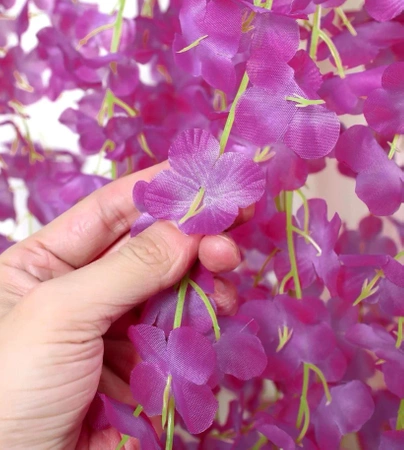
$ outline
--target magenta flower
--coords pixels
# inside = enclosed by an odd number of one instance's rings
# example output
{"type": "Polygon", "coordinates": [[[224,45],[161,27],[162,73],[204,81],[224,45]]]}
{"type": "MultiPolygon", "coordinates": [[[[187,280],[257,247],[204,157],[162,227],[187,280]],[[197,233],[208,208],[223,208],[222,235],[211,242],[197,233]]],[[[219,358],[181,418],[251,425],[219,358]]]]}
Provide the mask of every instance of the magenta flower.
{"type": "Polygon", "coordinates": [[[337,160],[348,166],[348,168],[357,174],[356,181],[356,193],[361,200],[367,205],[371,213],[382,216],[393,214],[399,207],[402,201],[403,183],[403,176],[402,171],[387,155],[372,135],[371,130],[364,126],[358,125],[350,128],[342,134],[335,149],[335,153],[337,160]],[[380,182],[375,182],[375,180],[380,180],[380,182]]]}
{"type": "Polygon", "coordinates": [[[370,126],[379,133],[387,137],[392,137],[396,134],[404,134],[404,128],[403,122],[404,118],[404,109],[403,105],[404,91],[404,63],[399,62],[390,65],[384,72],[382,78],[382,86],[370,93],[364,105],[364,114],[367,121],[370,126]]]}
{"type": "Polygon", "coordinates": [[[367,325],[358,323],[349,330],[346,335],[347,340],[360,347],[374,352],[376,356],[384,361],[379,367],[384,375],[384,380],[388,389],[400,398],[404,398],[404,386],[402,382],[402,375],[404,368],[404,351],[401,344],[400,348],[396,348],[396,339],[390,334],[382,328],[376,325],[367,325]]]}
{"type": "Polygon", "coordinates": [[[369,387],[359,381],[352,381],[344,385],[334,387],[330,390],[332,401],[328,405],[325,396],[316,411],[314,419],[315,433],[318,446],[328,450],[338,450],[340,447],[340,442],[343,436],[347,434],[359,431],[362,427],[371,417],[374,411],[374,404],[369,387]]]}
{"type": "MultiPolygon", "coordinates": [[[[295,71],[285,62],[280,59],[275,61],[271,60],[271,69],[268,74],[263,74],[257,67],[266,59],[261,50],[267,48],[263,45],[260,49],[261,60],[257,57],[257,65],[247,70],[251,72],[253,87],[248,88],[240,99],[236,111],[235,124],[237,135],[262,148],[281,141],[303,159],[315,159],[323,157],[331,152],[338,139],[340,131],[340,123],[335,113],[330,111],[322,105],[322,101],[316,92],[320,86],[309,82],[311,80],[316,82],[319,78],[313,74],[313,67],[305,58],[300,57],[293,62],[295,71]]],[[[318,74],[318,69],[314,69],[318,74]]]]}
{"type": "Polygon", "coordinates": [[[379,303],[381,309],[389,315],[398,316],[404,315],[404,304],[403,300],[404,286],[404,266],[397,261],[392,256],[383,254],[381,255],[341,255],[340,259],[348,269],[348,276],[352,279],[352,274],[356,275],[359,279],[348,284],[351,290],[355,292],[354,297],[358,298],[361,292],[361,282],[363,284],[364,280],[371,280],[376,274],[376,269],[383,270],[383,278],[378,281],[376,292],[370,292],[368,297],[364,298],[370,303],[379,303]],[[356,271],[349,269],[358,269],[356,271]]]}
{"type": "Polygon", "coordinates": [[[404,0],[365,0],[365,7],[370,16],[376,20],[382,22],[390,20],[400,14],[404,9],[404,0]]]}
{"type": "MultiPolygon", "coordinates": [[[[149,299],[146,304],[142,313],[141,322],[150,325],[154,325],[163,330],[167,337],[173,328],[175,313],[178,300],[178,290],[170,288],[149,299]]],[[[185,299],[181,325],[191,327],[196,331],[203,334],[209,332],[212,328],[212,321],[205,305],[196,291],[190,286],[188,286],[185,299]]],[[[191,273],[190,278],[199,285],[209,298],[209,294],[213,294],[214,288],[214,282],[212,274],[199,264],[191,273]]],[[[212,308],[216,309],[215,303],[211,300],[212,308]]]]}
{"type": "Polygon", "coordinates": [[[160,449],[159,440],[153,427],[147,417],[143,414],[137,417],[133,415],[134,407],[122,403],[109,397],[104,394],[97,394],[92,403],[88,415],[88,419],[92,427],[97,430],[102,430],[111,426],[118,430],[121,434],[125,434],[140,440],[142,450],[156,450],[160,449]]]}
{"type": "Polygon", "coordinates": [[[388,431],[381,434],[381,430],[387,430],[395,424],[397,417],[397,413],[399,409],[400,399],[387,390],[378,390],[373,393],[373,398],[375,405],[375,412],[371,418],[362,428],[358,433],[358,436],[361,447],[370,450],[398,450],[402,448],[402,444],[404,444],[404,433],[402,432],[388,431]],[[401,437],[401,447],[394,447],[394,443],[400,444],[400,435],[401,437]],[[378,447],[384,443],[385,446],[378,447]],[[397,440],[394,439],[396,434],[397,440]]]}
{"type": "Polygon", "coordinates": [[[204,1],[192,0],[183,3],[179,14],[182,34],[177,34],[173,44],[174,57],[178,65],[187,72],[195,76],[200,76],[213,87],[226,92],[232,92],[236,82],[236,75],[232,59],[237,53],[241,36],[242,22],[241,8],[236,3],[229,0],[220,0],[204,1]],[[186,51],[182,51],[196,42],[198,44],[186,51]],[[225,28],[223,24],[223,18],[226,18],[225,28]]]}
{"type": "Polygon", "coordinates": [[[327,106],[330,110],[335,111],[338,115],[347,114],[363,114],[364,99],[374,90],[381,87],[382,79],[382,74],[387,66],[381,66],[362,72],[347,74],[344,79],[336,75],[326,77],[318,93],[326,102],[327,106]]]}
{"type": "Polygon", "coordinates": [[[267,358],[263,347],[260,340],[256,335],[258,331],[258,326],[255,322],[240,316],[220,319],[221,338],[213,345],[217,354],[218,366],[223,373],[234,376],[240,380],[247,380],[261,375],[267,364],[267,358]]]}
{"type": "MultiPolygon", "coordinates": [[[[234,221],[240,208],[247,207],[260,199],[263,193],[265,184],[264,175],[258,166],[253,161],[238,153],[227,152],[219,157],[219,143],[209,132],[196,129],[181,133],[172,145],[168,154],[171,170],[165,170],[158,174],[147,186],[142,186],[143,195],[141,211],[149,216],[141,215],[141,221],[150,216],[156,219],[176,220],[183,233],[217,234],[229,227],[234,221]]],[[[135,187],[135,207],[140,203],[138,188],[135,187]]],[[[132,235],[140,232],[136,221],[132,230],[132,235]]]]}
{"type": "Polygon", "coordinates": [[[307,362],[318,364],[327,360],[333,352],[336,344],[334,333],[328,323],[328,312],[320,299],[306,297],[303,301],[291,298],[285,295],[275,297],[274,301],[253,300],[241,305],[240,314],[253,318],[258,324],[260,328],[257,335],[264,347],[268,358],[268,365],[264,372],[264,376],[272,380],[279,381],[293,377],[302,363],[307,362]]]}
{"type": "MultiPolygon", "coordinates": [[[[354,27],[358,35],[354,36],[345,28],[338,34],[333,37],[333,41],[339,52],[342,60],[343,65],[350,68],[359,66],[363,64],[368,64],[375,60],[382,51],[402,42],[404,35],[404,27],[401,23],[395,22],[378,23],[373,21],[362,23],[364,19],[360,17],[360,13],[357,13],[359,23],[357,26],[354,20],[354,27]]],[[[331,56],[328,47],[323,43],[319,46],[318,55],[318,59],[322,60],[326,59],[331,56]]]]}
{"type": "Polygon", "coordinates": [[[107,184],[110,180],[99,176],[68,172],[66,173],[59,172],[53,177],[49,177],[41,176],[29,182],[30,194],[28,200],[28,207],[30,211],[42,224],[46,224],[67,210],[95,190],[107,184]],[[58,192],[58,196],[53,195],[56,189],[58,192]]]}
{"type": "MultiPolygon", "coordinates": [[[[309,288],[315,281],[319,281],[329,288],[332,295],[336,295],[336,279],[340,265],[334,247],[337,242],[341,221],[337,214],[329,221],[327,217],[327,206],[324,200],[318,199],[309,199],[308,204],[309,209],[308,216],[308,230],[313,243],[306,241],[303,236],[295,235],[294,240],[298,272],[302,288],[309,288]]],[[[276,254],[274,268],[278,280],[282,280],[290,270],[290,263],[286,233],[286,218],[284,213],[279,213],[266,223],[265,232],[272,242],[280,251],[276,254]]],[[[305,222],[305,212],[302,206],[296,213],[296,226],[303,231],[305,222]]],[[[286,284],[286,289],[293,289],[293,280],[289,280],[286,284]]]]}
{"type": "Polygon", "coordinates": [[[216,357],[215,352],[209,340],[189,327],[182,327],[172,330],[166,343],[164,331],[149,325],[142,324],[130,327],[128,334],[142,360],[133,370],[131,376],[131,389],[134,399],[142,405],[148,416],[154,416],[162,413],[164,392],[167,386],[174,398],[176,407],[190,433],[195,434],[201,433],[211,425],[217,410],[217,402],[208,384],[210,378],[213,374],[216,366],[216,357]]]}

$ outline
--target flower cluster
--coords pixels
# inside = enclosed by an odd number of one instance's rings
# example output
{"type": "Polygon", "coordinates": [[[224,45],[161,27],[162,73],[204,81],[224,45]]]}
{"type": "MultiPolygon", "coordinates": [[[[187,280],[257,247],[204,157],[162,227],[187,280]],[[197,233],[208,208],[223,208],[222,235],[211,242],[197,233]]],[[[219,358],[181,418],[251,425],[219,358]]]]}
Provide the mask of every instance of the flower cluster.
{"type": "MultiPolygon", "coordinates": [[[[243,262],[236,271],[224,275],[226,283],[236,285],[239,303],[236,314],[221,317],[214,301],[214,276],[197,262],[178,284],[150,298],[126,332],[138,357],[129,381],[134,404],[126,404],[98,393],[87,416],[94,430],[113,427],[123,435],[117,450],[137,439],[143,450],[172,449],[334,449],[391,450],[404,448],[404,267],[403,263],[404,223],[397,214],[404,200],[400,147],[404,126],[404,0],[366,0],[361,10],[346,11],[345,0],[173,0],[163,9],[156,0],[138,0],[136,17],[126,17],[124,0],[119,0],[112,14],[101,12],[96,4],[66,0],[27,0],[20,5],[11,0],[0,3],[0,129],[11,131],[13,138],[0,144],[0,221],[17,222],[22,220],[16,209],[16,180],[27,190],[28,220],[46,224],[93,191],[114,179],[169,159],[166,168],[148,182],[140,181],[133,188],[133,203],[140,213],[131,230],[134,237],[159,220],[173,220],[184,234],[212,235],[228,230],[241,249],[243,262]],[[71,148],[50,149],[33,139],[27,107],[43,99],[54,101],[67,92],[80,92],[80,98],[61,113],[59,123],[77,137],[78,152],[71,148]],[[370,212],[353,229],[320,198],[306,198],[313,175],[326,169],[355,180],[351,191],[370,212]],[[39,14],[48,16],[48,24],[37,32],[35,46],[26,51],[22,40],[39,14]],[[254,218],[234,228],[241,209],[255,205],[254,218]],[[86,162],[100,159],[93,173],[86,162]],[[155,416],[161,416],[161,427],[155,427],[155,416]]],[[[12,244],[16,237],[0,235],[0,253],[12,244]]]]}

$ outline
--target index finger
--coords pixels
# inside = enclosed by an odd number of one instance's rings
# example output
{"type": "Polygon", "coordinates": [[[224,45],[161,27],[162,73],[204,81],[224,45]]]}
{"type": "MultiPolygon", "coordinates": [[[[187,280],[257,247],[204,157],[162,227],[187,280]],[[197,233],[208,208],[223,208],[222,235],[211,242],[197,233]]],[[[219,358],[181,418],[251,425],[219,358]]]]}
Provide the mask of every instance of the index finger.
{"type": "Polygon", "coordinates": [[[13,258],[13,254],[25,248],[32,250],[39,247],[74,268],[82,267],[95,259],[100,255],[129,230],[133,222],[139,215],[132,201],[132,190],[135,183],[141,180],[149,181],[159,172],[168,167],[168,163],[164,162],[146,169],[119,179],[94,192],[40,230],[36,233],[12,247],[5,254],[9,259],[13,258]]]}

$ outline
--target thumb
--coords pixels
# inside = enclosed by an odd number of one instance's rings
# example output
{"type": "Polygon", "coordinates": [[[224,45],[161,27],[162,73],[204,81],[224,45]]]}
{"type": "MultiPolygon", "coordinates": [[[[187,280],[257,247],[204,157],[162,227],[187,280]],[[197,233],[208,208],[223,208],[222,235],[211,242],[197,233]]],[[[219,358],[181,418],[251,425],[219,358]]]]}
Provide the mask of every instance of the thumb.
{"type": "Polygon", "coordinates": [[[196,259],[200,237],[183,235],[171,222],[157,222],[124,245],[118,251],[64,276],[43,283],[28,296],[26,304],[35,316],[40,315],[42,323],[47,327],[88,332],[96,337],[104,334],[112,323],[128,310],[162,290],[171,286],[180,280],[196,259]]]}

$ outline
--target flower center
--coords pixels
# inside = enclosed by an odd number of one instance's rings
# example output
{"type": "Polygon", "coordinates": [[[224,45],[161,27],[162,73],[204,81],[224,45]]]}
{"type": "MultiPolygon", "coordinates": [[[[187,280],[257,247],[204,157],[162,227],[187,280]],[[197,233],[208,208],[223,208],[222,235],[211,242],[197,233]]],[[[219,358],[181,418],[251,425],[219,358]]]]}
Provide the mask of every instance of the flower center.
{"type": "Polygon", "coordinates": [[[205,188],[201,186],[191,205],[187,213],[179,220],[179,224],[183,224],[184,223],[189,219],[195,216],[201,212],[205,206],[204,204],[200,204],[202,203],[205,192],[205,188]]]}

